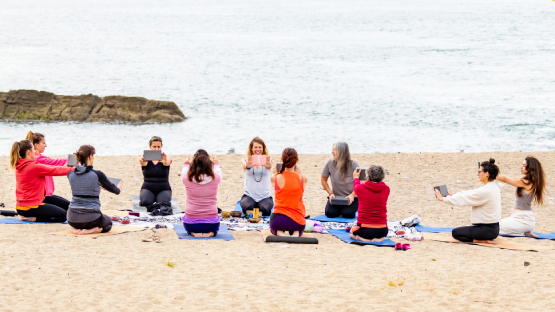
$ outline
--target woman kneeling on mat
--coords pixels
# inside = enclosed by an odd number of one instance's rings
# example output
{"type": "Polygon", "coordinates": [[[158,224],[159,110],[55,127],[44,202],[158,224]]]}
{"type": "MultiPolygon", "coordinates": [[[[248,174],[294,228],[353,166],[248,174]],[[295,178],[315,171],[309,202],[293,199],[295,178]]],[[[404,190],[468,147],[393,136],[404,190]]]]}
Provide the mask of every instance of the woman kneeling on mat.
{"type": "Polygon", "coordinates": [[[270,170],[272,167],[272,158],[268,155],[269,153],[263,140],[257,137],[255,137],[250,143],[247,152],[247,158],[242,160],[242,165],[245,173],[244,190],[244,194],[241,199],[240,203],[244,214],[246,215],[248,210],[259,209],[263,216],[268,216],[271,214],[274,203],[271,194],[271,177],[270,170]],[[266,165],[253,165],[253,156],[258,156],[265,157],[266,165]]]}
{"type": "Polygon", "coordinates": [[[58,167],[39,164],[34,160],[35,152],[33,145],[30,140],[23,140],[13,144],[10,155],[10,167],[16,170],[15,174],[16,182],[16,210],[21,217],[19,221],[42,222],[57,222],[62,223],[66,221],[66,217],[67,211],[61,207],[57,206],[53,204],[44,202],[46,190],[45,188],[46,182],[45,177],[52,176],[63,176],[74,169],[69,167],[58,167]]]}
{"type": "Polygon", "coordinates": [[[279,173],[272,177],[272,180],[275,184],[275,198],[276,196],[274,211],[270,218],[270,227],[272,234],[279,236],[289,236],[298,237],[302,236],[306,224],[305,217],[305,208],[303,200],[304,187],[307,181],[307,177],[301,174],[295,172],[295,166],[298,160],[297,152],[292,148],[286,148],[282,154],[282,165],[279,173]]]}
{"type": "MultiPolygon", "coordinates": [[[[170,166],[172,162],[169,156],[162,152],[162,161],[145,161],[143,156],[141,157],[140,162],[144,178],[144,182],[141,188],[139,206],[149,206],[155,203],[163,203],[161,202],[171,203],[172,191],[169,181],[170,166]]],[[[149,144],[150,150],[162,150],[162,138],[155,136],[150,139],[149,144]]]]}
{"type": "Polygon", "coordinates": [[[102,188],[117,195],[119,194],[124,180],[119,182],[118,187],[111,183],[103,172],[93,169],[95,147],[88,145],[82,145],[74,155],[81,165],[76,167],[74,171],[69,173],[68,176],[73,196],[69,208],[67,216],[69,225],[73,228],[73,234],[81,235],[110,232],[112,226],[112,222],[109,216],[102,214],[100,209],[101,205],[99,197],[102,188]]]}
{"type": "Polygon", "coordinates": [[[480,181],[485,185],[477,189],[459,192],[454,195],[450,194],[443,198],[439,190],[434,191],[438,200],[448,204],[459,206],[472,206],[471,217],[472,226],[468,226],[456,228],[452,231],[453,238],[463,242],[498,244],[493,240],[499,236],[499,222],[501,219],[501,200],[500,189],[494,181],[498,175],[499,169],[493,158],[488,161],[482,162],[478,175],[480,181]]]}
{"type": "Polygon", "coordinates": [[[515,200],[515,209],[510,217],[502,219],[500,223],[500,234],[505,235],[524,235],[530,237],[538,237],[532,232],[535,226],[535,219],[532,210],[532,202],[539,206],[543,204],[543,197],[545,190],[545,175],[541,163],[535,157],[529,156],[523,161],[520,171],[524,176],[519,179],[513,179],[503,175],[498,175],[497,180],[511,185],[516,187],[515,200]]]}
{"type": "Polygon", "coordinates": [[[205,150],[199,149],[193,156],[188,158],[183,167],[181,177],[186,189],[186,205],[185,214],[182,219],[186,231],[191,235],[198,237],[209,237],[216,236],[218,232],[220,224],[217,205],[217,191],[222,178],[222,172],[215,155],[212,155],[212,160],[205,150]]]}
{"type": "MultiPolygon", "coordinates": [[[[32,142],[35,150],[34,160],[41,164],[53,166],[66,166],[68,159],[66,158],[51,158],[46,156],[42,154],[47,146],[44,135],[40,133],[33,133],[32,131],[28,131],[26,139],[32,142]]],[[[45,196],[44,203],[51,204],[62,208],[67,211],[70,203],[67,199],[53,194],[55,189],[54,181],[52,176],[45,176],[45,189],[46,193],[45,196]]]]}
{"type": "Polygon", "coordinates": [[[351,175],[359,165],[356,161],[351,160],[348,144],[344,142],[338,142],[333,145],[332,152],[333,158],[326,163],[322,172],[321,183],[324,188],[329,194],[328,200],[325,209],[325,215],[330,218],[334,218],[341,217],[351,219],[355,218],[359,205],[359,200],[355,195],[353,188],[353,176],[351,175]],[[333,205],[330,201],[334,198],[348,199],[348,205],[333,205]],[[328,178],[331,177],[332,190],[328,184],[328,178]]]}
{"type": "Polygon", "coordinates": [[[359,199],[359,204],[357,224],[351,228],[351,239],[360,241],[373,242],[382,242],[388,233],[387,220],[387,201],[390,193],[390,189],[383,181],[385,175],[384,170],[381,166],[374,165],[368,168],[366,172],[368,179],[364,184],[360,184],[360,170],[353,173],[353,177],[354,191],[359,199]]]}

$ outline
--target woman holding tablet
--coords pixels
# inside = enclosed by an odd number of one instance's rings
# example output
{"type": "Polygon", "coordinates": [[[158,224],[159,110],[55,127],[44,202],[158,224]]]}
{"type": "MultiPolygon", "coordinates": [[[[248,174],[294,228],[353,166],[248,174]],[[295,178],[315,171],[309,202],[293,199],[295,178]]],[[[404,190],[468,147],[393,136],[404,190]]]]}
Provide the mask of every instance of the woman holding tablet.
{"type": "Polygon", "coordinates": [[[222,178],[222,173],[218,161],[213,154],[211,158],[205,150],[199,149],[193,156],[188,158],[183,167],[181,177],[186,189],[186,203],[185,214],[182,219],[186,231],[191,235],[198,237],[209,237],[216,236],[219,230],[220,222],[217,205],[217,197],[218,187],[222,178]]]}
{"type": "Polygon", "coordinates": [[[118,187],[111,183],[103,172],[93,169],[95,150],[93,146],[83,144],[75,154],[75,155],[81,166],[77,166],[74,171],[69,173],[68,176],[73,196],[67,215],[68,223],[73,229],[74,234],[82,235],[109,232],[112,227],[112,222],[109,216],[102,214],[100,209],[101,205],[99,198],[102,188],[114,194],[118,195],[123,184],[123,180],[119,182],[118,187]]]}
{"type": "Polygon", "coordinates": [[[520,170],[523,176],[519,179],[515,179],[502,175],[497,175],[497,180],[516,187],[515,198],[515,209],[510,217],[502,219],[500,223],[500,234],[507,235],[524,235],[530,237],[538,237],[532,232],[535,226],[535,218],[532,209],[532,203],[539,205],[543,205],[543,197],[545,190],[545,184],[546,178],[541,164],[534,156],[527,156],[522,164],[520,170]]]}
{"type": "Polygon", "coordinates": [[[35,150],[33,144],[28,140],[21,140],[23,141],[13,143],[10,155],[10,167],[15,170],[16,186],[16,210],[21,217],[20,221],[41,222],[57,222],[62,223],[66,221],[66,210],[56,205],[44,202],[46,190],[46,181],[45,177],[58,176],[63,176],[74,170],[70,167],[52,166],[40,164],[34,160],[35,150]]]}
{"type": "MultiPolygon", "coordinates": [[[[53,166],[66,166],[68,159],[66,158],[51,158],[46,156],[42,154],[47,146],[44,135],[40,133],[34,133],[29,130],[25,139],[31,141],[34,147],[35,151],[34,160],[41,164],[53,166]]],[[[66,210],[68,209],[70,202],[67,200],[59,196],[53,194],[55,190],[54,180],[52,176],[45,176],[45,196],[44,203],[51,204],[62,208],[66,210]]]]}
{"type": "Polygon", "coordinates": [[[298,160],[298,156],[296,150],[292,148],[286,148],[282,154],[282,165],[279,172],[271,178],[275,185],[276,202],[273,213],[270,218],[270,227],[272,234],[279,236],[289,236],[298,237],[302,236],[306,224],[305,217],[305,206],[303,202],[303,198],[304,188],[307,181],[307,177],[301,174],[295,172],[295,166],[298,160]]]}
{"type": "Polygon", "coordinates": [[[493,158],[488,161],[482,162],[478,174],[479,180],[485,185],[477,189],[459,192],[456,194],[443,197],[438,189],[435,190],[436,196],[438,200],[451,205],[462,206],[472,206],[471,217],[472,226],[466,226],[453,229],[452,234],[453,238],[463,242],[498,244],[492,240],[498,237],[499,233],[499,223],[501,219],[501,200],[500,189],[494,181],[498,175],[499,169],[493,158]]]}
{"type": "MultiPolygon", "coordinates": [[[[162,161],[145,161],[143,156],[140,161],[144,178],[144,182],[141,188],[139,206],[149,206],[155,203],[171,202],[172,192],[169,179],[170,166],[172,162],[169,156],[162,152],[162,161]]],[[[150,150],[162,150],[162,139],[157,136],[153,136],[149,142],[149,146],[150,150]]]]}
{"type": "Polygon", "coordinates": [[[330,218],[336,218],[341,216],[350,219],[355,218],[359,205],[359,201],[353,189],[353,173],[359,165],[356,161],[351,160],[348,143],[342,142],[338,142],[333,145],[332,151],[333,159],[328,160],[323,169],[321,179],[321,183],[324,188],[329,194],[325,209],[325,215],[330,218]],[[347,205],[333,205],[331,200],[335,198],[348,199],[347,205]],[[330,189],[328,182],[328,177],[331,177],[332,188],[330,189]]]}
{"type": "Polygon", "coordinates": [[[244,188],[244,193],[241,199],[241,205],[243,213],[247,215],[247,211],[257,207],[263,216],[269,216],[274,206],[273,199],[271,195],[271,175],[270,171],[272,167],[272,158],[270,157],[264,141],[258,137],[254,137],[251,141],[247,150],[247,158],[242,158],[242,164],[245,175],[244,188]]]}

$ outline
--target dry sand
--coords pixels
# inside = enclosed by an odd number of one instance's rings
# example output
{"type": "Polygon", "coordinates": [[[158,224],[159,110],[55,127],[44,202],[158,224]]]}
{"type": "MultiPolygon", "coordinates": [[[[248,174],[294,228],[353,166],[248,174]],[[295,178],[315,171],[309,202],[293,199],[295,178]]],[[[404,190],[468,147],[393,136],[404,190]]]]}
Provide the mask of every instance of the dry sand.
{"type": "MultiPolygon", "coordinates": [[[[555,251],[527,252],[427,241],[411,243],[412,250],[404,252],[385,247],[349,245],[330,235],[316,234],[320,245],[292,245],[288,248],[264,243],[259,232],[232,232],[236,241],[200,241],[178,240],[172,229],[161,230],[163,244],[141,242],[145,232],[128,233],[94,239],[47,235],[52,232],[64,230],[68,225],[38,225],[0,225],[0,311],[45,310],[76,310],[93,311],[126,310],[243,311],[366,311],[370,309],[395,311],[424,310],[551,310],[555,300],[552,295],[555,260],[555,251]],[[524,267],[525,260],[532,264],[524,267]]],[[[423,225],[452,227],[469,224],[470,208],[449,206],[434,200],[431,186],[446,183],[451,192],[477,187],[477,161],[495,157],[503,173],[517,178],[522,159],[530,153],[542,161],[548,176],[548,197],[553,196],[553,177],[555,152],[516,153],[493,152],[472,154],[423,153],[419,154],[357,154],[352,157],[362,165],[380,164],[391,172],[384,181],[392,188],[388,206],[388,220],[399,220],[414,214],[421,215],[423,225]]],[[[104,192],[101,196],[103,210],[131,208],[130,194],[138,194],[143,179],[137,156],[117,157],[97,157],[95,167],[110,176],[125,179],[123,192],[118,196],[104,192]]],[[[312,216],[323,214],[326,195],[320,184],[321,169],[330,155],[300,155],[300,166],[309,179],[305,194],[306,212],[312,216]]],[[[224,176],[218,196],[218,206],[229,212],[242,195],[243,179],[239,155],[221,155],[220,160],[224,176]]],[[[15,206],[14,175],[8,169],[8,157],[0,157],[2,202],[11,209],[15,206]]],[[[535,207],[537,233],[554,231],[553,204],[535,207]]],[[[172,156],[171,180],[174,194],[184,208],[185,191],[178,175],[186,156],[172,156]]],[[[503,217],[510,216],[514,202],[514,187],[502,185],[503,217]]],[[[56,194],[70,199],[69,186],[66,177],[56,177],[56,194]]],[[[555,245],[554,241],[523,238],[512,238],[516,241],[539,245],[555,245]]]]}

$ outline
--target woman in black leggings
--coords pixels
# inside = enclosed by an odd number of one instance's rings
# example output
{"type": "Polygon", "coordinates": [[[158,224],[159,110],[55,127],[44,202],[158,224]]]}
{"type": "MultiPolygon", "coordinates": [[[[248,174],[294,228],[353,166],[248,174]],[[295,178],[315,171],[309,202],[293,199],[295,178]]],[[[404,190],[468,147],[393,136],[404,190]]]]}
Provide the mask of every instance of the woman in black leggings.
{"type": "MultiPolygon", "coordinates": [[[[144,182],[141,188],[139,206],[149,206],[155,203],[160,203],[164,202],[171,203],[172,192],[169,179],[170,166],[172,162],[169,156],[162,152],[162,161],[145,161],[143,157],[141,157],[140,162],[144,178],[144,182]]],[[[155,136],[150,139],[149,145],[150,150],[162,150],[162,138],[155,136]]]]}

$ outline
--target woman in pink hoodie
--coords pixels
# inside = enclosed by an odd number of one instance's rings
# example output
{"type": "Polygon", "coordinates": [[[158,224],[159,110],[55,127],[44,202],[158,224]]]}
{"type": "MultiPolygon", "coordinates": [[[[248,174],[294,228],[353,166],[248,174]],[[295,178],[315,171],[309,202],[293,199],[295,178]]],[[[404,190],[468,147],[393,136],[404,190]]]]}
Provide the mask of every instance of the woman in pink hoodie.
{"type": "Polygon", "coordinates": [[[55,205],[45,202],[45,193],[46,177],[67,175],[74,168],[68,167],[58,167],[39,164],[34,160],[35,150],[32,143],[27,140],[13,143],[10,155],[10,168],[15,169],[16,187],[16,210],[21,217],[20,221],[43,222],[58,222],[62,223],[66,221],[67,210],[55,205]]]}
{"type": "MultiPolygon", "coordinates": [[[[65,166],[68,160],[67,158],[51,158],[46,156],[42,154],[47,146],[44,135],[40,133],[34,133],[30,130],[27,134],[26,139],[32,142],[35,150],[34,160],[41,164],[52,166],[65,166]]],[[[46,193],[45,196],[44,203],[49,203],[67,210],[69,207],[70,202],[62,197],[53,194],[55,189],[53,177],[51,176],[45,176],[45,189],[46,193]]]]}

